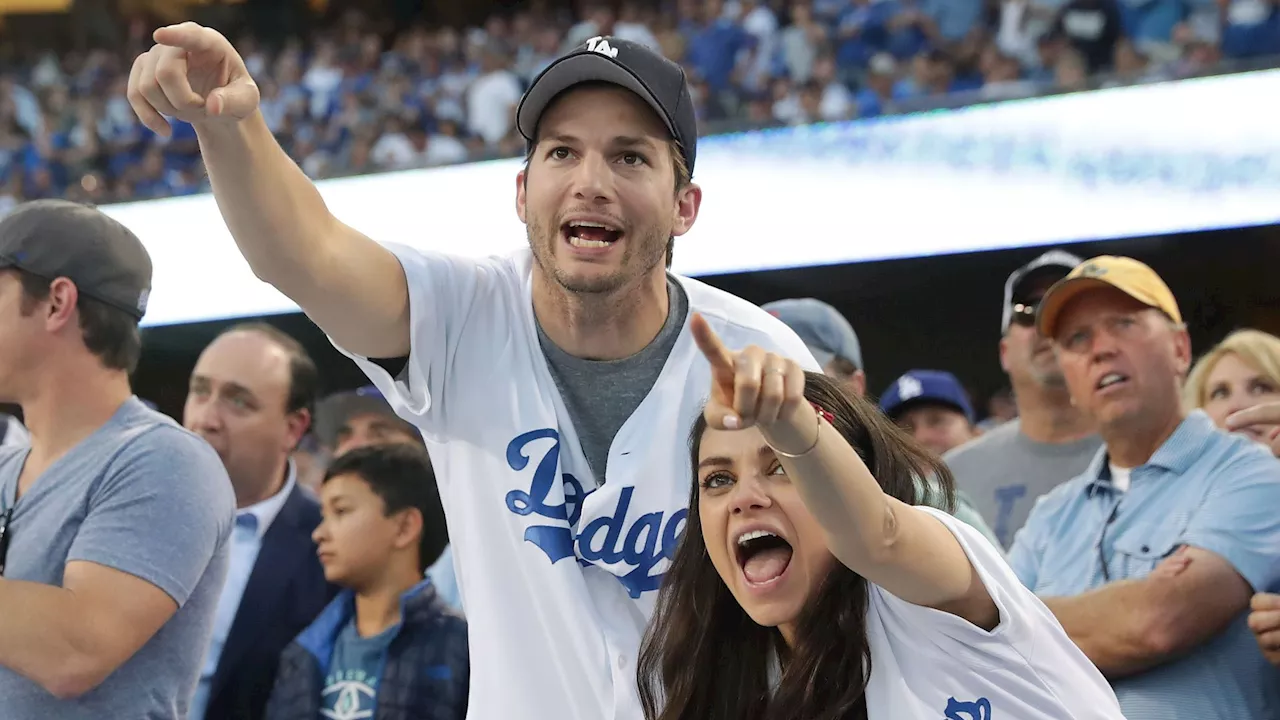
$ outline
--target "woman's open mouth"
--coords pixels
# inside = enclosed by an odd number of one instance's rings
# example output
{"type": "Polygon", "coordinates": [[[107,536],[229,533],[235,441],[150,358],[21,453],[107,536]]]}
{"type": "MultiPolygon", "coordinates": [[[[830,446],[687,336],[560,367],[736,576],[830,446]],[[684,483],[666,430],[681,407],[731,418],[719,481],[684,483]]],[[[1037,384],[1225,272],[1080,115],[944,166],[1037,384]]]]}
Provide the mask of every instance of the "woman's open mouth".
{"type": "Polygon", "coordinates": [[[785,574],[790,565],[793,554],[792,545],[784,538],[770,530],[756,529],[744,532],[739,535],[736,543],[737,551],[736,556],[748,586],[759,589],[767,588],[776,584],[785,574]]]}

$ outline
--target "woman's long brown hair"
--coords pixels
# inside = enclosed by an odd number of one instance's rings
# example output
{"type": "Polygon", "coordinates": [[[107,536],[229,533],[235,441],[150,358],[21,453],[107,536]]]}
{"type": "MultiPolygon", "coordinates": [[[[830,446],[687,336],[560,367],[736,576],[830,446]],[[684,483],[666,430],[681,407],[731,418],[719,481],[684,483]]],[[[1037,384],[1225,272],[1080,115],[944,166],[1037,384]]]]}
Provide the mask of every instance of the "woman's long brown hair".
{"type": "MultiPolygon", "coordinates": [[[[693,476],[686,527],[669,569],[641,649],[638,670],[639,687],[646,720],[864,720],[867,716],[864,695],[872,664],[865,625],[868,600],[865,580],[837,561],[798,618],[794,648],[786,645],[777,629],[758,626],[738,604],[712,564],[703,539],[699,515],[698,460],[705,422],[700,416],[690,437],[693,476]],[[776,692],[770,686],[770,665],[776,655],[782,669],[776,692]]],[[[937,494],[951,511],[955,482],[945,466],[898,428],[867,400],[852,396],[823,374],[806,373],[806,398],[834,415],[833,427],[852,445],[887,494],[911,505],[918,502],[917,478],[935,478],[937,494]]]]}

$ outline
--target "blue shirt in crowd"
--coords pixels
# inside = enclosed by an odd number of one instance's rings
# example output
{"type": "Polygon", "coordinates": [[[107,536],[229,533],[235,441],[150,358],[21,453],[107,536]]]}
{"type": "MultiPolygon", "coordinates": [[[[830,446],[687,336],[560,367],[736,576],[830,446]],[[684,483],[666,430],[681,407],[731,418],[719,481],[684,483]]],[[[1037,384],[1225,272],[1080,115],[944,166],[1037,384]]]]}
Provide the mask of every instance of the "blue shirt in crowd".
{"type": "Polygon", "coordinates": [[[203,720],[210,700],[213,679],[262,545],[266,532],[279,514],[296,484],[296,467],[291,460],[288,464],[287,480],[283,488],[271,497],[252,506],[237,511],[231,537],[227,575],[220,593],[212,633],[191,706],[189,720],[203,720]]]}
{"type": "Polygon", "coordinates": [[[372,718],[376,707],[377,691],[385,655],[399,630],[399,626],[393,626],[376,635],[369,637],[360,636],[354,615],[339,634],[334,645],[329,669],[324,681],[321,700],[321,714],[327,718],[372,718]]]}
{"type": "MultiPolygon", "coordinates": [[[[1129,490],[1123,492],[1111,484],[1105,446],[1084,474],[1061,485],[1038,500],[1023,530],[1016,536],[1009,560],[1022,582],[1040,596],[1074,596],[1117,580],[1143,578],[1178,547],[1188,545],[1210,551],[1228,561],[1256,591],[1280,589],[1280,463],[1265,448],[1241,436],[1220,432],[1206,415],[1197,410],[1187,417],[1146,463],[1131,470],[1129,490]]],[[[1184,657],[1112,683],[1128,720],[1274,720],[1280,717],[1280,670],[1266,663],[1247,625],[1244,611],[1225,630],[1184,657]]]]}

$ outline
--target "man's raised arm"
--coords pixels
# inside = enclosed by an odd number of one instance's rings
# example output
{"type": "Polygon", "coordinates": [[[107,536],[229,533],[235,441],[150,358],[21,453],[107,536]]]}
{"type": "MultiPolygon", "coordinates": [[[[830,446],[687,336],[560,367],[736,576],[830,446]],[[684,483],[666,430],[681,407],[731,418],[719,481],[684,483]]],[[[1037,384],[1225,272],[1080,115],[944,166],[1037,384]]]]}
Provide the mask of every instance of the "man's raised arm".
{"type": "Polygon", "coordinates": [[[390,358],[409,354],[409,302],[403,270],[392,253],[332,216],[313,184],[276,142],[259,111],[259,91],[238,53],[221,33],[190,22],[156,30],[154,47],[136,59],[130,75],[128,98],[143,124],[164,136],[170,132],[167,116],[193,124],[220,211],[237,245],[256,275],[295,301],[311,319],[348,351],[369,357],[390,358]]]}

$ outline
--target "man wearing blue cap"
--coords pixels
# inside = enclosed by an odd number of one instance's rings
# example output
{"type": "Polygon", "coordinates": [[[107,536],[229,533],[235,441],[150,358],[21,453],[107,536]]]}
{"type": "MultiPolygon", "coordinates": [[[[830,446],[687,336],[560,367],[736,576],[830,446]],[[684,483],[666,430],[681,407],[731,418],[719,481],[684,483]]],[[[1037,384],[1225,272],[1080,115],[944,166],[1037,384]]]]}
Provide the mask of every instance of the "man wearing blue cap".
{"type": "MultiPolygon", "coordinates": [[[[316,417],[316,434],[323,448],[334,459],[361,447],[401,444],[425,445],[422,436],[415,427],[398,416],[382,394],[372,385],[333,394],[318,403],[316,417]]],[[[456,610],[463,611],[450,545],[446,544],[444,549],[427,571],[441,599],[456,610]]]]}
{"type": "Polygon", "coordinates": [[[966,391],[955,376],[948,372],[936,370],[911,370],[895,380],[881,396],[880,408],[893,420],[913,435],[916,440],[934,453],[940,455],[973,439],[976,435],[974,412],[966,391]]]}
{"type": "MultiPolygon", "coordinates": [[[[880,407],[888,417],[906,429],[920,443],[938,455],[967,442],[978,434],[974,421],[974,413],[966,392],[953,374],[935,370],[912,370],[897,379],[880,397],[880,407]]],[[[999,549],[998,539],[963,490],[957,486],[954,516],[981,532],[999,549]]],[[[925,487],[925,503],[934,506],[939,504],[930,484],[925,487]]]]}

